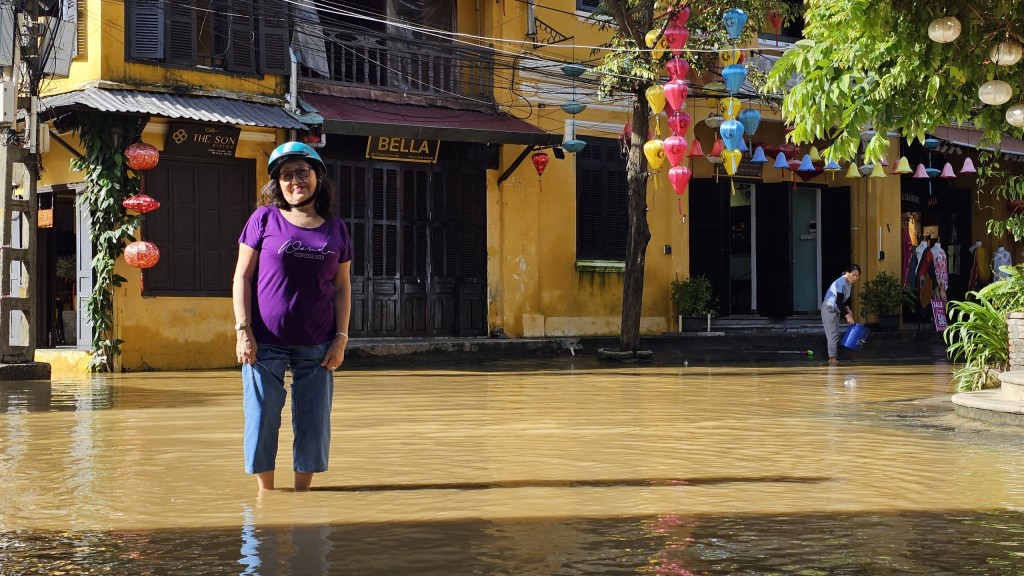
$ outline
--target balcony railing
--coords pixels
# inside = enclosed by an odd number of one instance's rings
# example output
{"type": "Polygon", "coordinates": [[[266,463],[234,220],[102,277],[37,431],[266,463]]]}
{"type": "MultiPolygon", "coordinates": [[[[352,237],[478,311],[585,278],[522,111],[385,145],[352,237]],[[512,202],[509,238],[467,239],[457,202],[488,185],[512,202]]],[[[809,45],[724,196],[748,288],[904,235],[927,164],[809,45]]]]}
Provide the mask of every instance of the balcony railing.
{"type": "Polygon", "coordinates": [[[415,40],[354,27],[331,26],[324,29],[327,57],[330,74],[326,79],[305,70],[301,73],[303,80],[327,82],[362,88],[391,91],[449,99],[474,100],[478,104],[494,104],[493,85],[494,63],[493,52],[487,49],[442,42],[415,40]]]}

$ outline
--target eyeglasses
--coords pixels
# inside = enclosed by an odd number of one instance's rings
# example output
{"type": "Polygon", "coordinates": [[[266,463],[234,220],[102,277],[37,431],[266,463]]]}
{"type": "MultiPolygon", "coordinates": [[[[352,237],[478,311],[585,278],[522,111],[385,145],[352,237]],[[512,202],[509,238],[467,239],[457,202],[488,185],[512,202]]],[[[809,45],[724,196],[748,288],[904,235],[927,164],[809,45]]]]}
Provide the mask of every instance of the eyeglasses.
{"type": "Polygon", "coordinates": [[[293,178],[297,178],[301,180],[306,180],[310,176],[311,170],[308,168],[301,168],[291,172],[283,172],[279,175],[279,179],[285,182],[289,182],[293,180],[293,178]]]}

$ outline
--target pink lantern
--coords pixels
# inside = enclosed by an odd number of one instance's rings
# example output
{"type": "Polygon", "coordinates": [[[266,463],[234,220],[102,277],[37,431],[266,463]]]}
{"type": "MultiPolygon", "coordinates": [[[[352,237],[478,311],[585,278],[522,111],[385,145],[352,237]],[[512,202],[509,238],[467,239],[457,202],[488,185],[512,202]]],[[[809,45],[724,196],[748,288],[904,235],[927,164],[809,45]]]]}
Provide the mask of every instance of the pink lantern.
{"type": "Polygon", "coordinates": [[[689,37],[689,30],[685,27],[673,24],[668,26],[665,31],[663,36],[666,43],[674,56],[679,56],[689,37]]]}
{"type": "Polygon", "coordinates": [[[674,57],[669,59],[665,66],[667,72],[668,72],[670,79],[685,79],[690,70],[690,65],[688,61],[679,57],[674,57]]]}
{"type": "Polygon", "coordinates": [[[160,255],[159,250],[155,244],[147,241],[134,241],[125,248],[124,255],[126,262],[131,266],[142,269],[150,268],[159,262],[160,255]]]}
{"type": "Polygon", "coordinates": [[[691,117],[688,113],[681,111],[677,111],[668,117],[668,124],[674,134],[685,135],[687,132],[691,124],[691,117]]]}
{"type": "Polygon", "coordinates": [[[140,214],[145,214],[154,210],[160,207],[160,202],[153,198],[145,194],[137,194],[124,200],[122,204],[128,210],[140,214]]]}
{"type": "Polygon", "coordinates": [[[919,163],[913,176],[913,178],[918,179],[925,179],[930,178],[923,163],[919,163]]]}
{"type": "Polygon", "coordinates": [[[970,157],[966,157],[964,161],[960,174],[976,174],[977,172],[972,160],[970,157]]]}
{"type": "Polygon", "coordinates": [[[128,167],[136,171],[150,170],[156,166],[159,160],[159,153],[155,147],[149,144],[142,142],[137,142],[130,145],[124,150],[124,154],[128,167]]]}
{"type": "Polygon", "coordinates": [[[704,156],[704,154],[700,141],[695,138],[690,147],[688,155],[691,158],[695,158],[704,156]]]}
{"type": "Polygon", "coordinates": [[[672,135],[665,139],[663,146],[664,152],[669,161],[672,166],[676,166],[681,163],[686,154],[687,148],[687,142],[684,137],[677,135],[672,135]]]}
{"type": "Polygon", "coordinates": [[[956,178],[953,168],[950,162],[946,162],[939,176],[940,178],[947,179],[952,179],[956,178]]]}
{"type": "Polygon", "coordinates": [[[691,172],[687,167],[679,165],[681,166],[674,166],[669,170],[668,175],[671,184],[677,195],[681,195],[685,193],[687,187],[691,177],[691,172]]]}
{"type": "Polygon", "coordinates": [[[686,100],[688,93],[688,86],[685,80],[679,79],[675,79],[667,82],[664,88],[664,94],[667,103],[671,104],[673,110],[680,110],[683,106],[686,100]]]}
{"type": "Polygon", "coordinates": [[[672,24],[682,27],[686,26],[687,23],[690,16],[691,9],[689,5],[687,5],[680,9],[675,9],[670,12],[669,18],[672,24]]]}

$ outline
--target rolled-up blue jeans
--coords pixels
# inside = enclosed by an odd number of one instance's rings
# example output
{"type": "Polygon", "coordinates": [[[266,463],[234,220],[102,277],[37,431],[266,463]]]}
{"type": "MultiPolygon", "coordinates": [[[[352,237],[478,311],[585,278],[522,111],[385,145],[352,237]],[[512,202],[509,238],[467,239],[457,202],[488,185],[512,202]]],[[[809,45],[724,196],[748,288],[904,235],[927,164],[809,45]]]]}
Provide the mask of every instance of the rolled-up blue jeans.
{"type": "Polygon", "coordinates": [[[282,410],[287,397],[284,378],[287,368],[291,371],[293,448],[293,470],[300,473],[319,473],[327,470],[331,436],[330,417],[333,395],[333,372],[321,364],[329,346],[330,342],[319,345],[295,346],[258,345],[255,363],[244,365],[242,369],[245,424],[244,437],[244,453],[245,471],[251,475],[275,470],[282,410]]]}

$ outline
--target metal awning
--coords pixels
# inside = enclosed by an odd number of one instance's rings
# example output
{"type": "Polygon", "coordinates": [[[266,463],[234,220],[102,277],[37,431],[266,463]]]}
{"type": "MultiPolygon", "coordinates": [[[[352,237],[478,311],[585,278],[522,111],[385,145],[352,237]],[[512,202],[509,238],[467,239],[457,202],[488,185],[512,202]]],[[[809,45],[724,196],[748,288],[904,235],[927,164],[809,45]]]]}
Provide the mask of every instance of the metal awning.
{"type": "Polygon", "coordinates": [[[180,95],[129,90],[113,90],[91,87],[81,90],[42,98],[40,112],[55,114],[65,111],[87,109],[115,113],[144,114],[176,119],[244,126],[257,126],[301,130],[308,128],[282,107],[217,97],[180,95]]]}
{"type": "MultiPolygon", "coordinates": [[[[983,131],[973,128],[946,126],[936,128],[931,134],[936,138],[954,145],[984,150],[993,150],[991,146],[980,147],[979,143],[982,138],[983,131]]],[[[1003,135],[999,147],[1001,153],[1017,155],[1024,155],[1024,141],[1014,137],[1003,135]]]]}
{"type": "Polygon", "coordinates": [[[363,136],[384,136],[480,143],[520,144],[540,146],[557,145],[562,141],[562,135],[547,132],[525,121],[504,113],[493,113],[409,105],[349,98],[313,93],[300,93],[300,99],[323,118],[323,131],[327,133],[363,136]]]}

